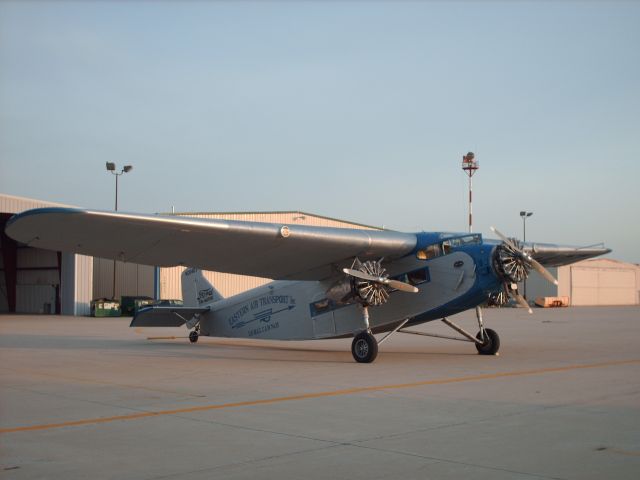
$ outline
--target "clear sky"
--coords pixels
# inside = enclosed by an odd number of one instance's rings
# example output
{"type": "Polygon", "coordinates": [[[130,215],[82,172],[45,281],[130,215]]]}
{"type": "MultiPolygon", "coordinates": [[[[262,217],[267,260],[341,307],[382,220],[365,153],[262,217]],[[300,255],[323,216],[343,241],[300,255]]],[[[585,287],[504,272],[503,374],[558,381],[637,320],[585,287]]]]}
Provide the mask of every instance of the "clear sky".
{"type": "Polygon", "coordinates": [[[521,209],[535,212],[527,222],[527,240],[574,244],[606,243],[620,260],[640,262],[640,3],[636,2],[145,2],[1,2],[0,7],[0,192],[100,209],[113,209],[114,178],[104,170],[106,161],[135,166],[120,182],[120,210],[143,212],[182,211],[240,211],[299,210],[406,231],[466,229],[467,180],[460,168],[462,155],[473,150],[482,167],[474,178],[474,228],[488,235],[491,224],[508,234],[522,236],[521,209]]]}

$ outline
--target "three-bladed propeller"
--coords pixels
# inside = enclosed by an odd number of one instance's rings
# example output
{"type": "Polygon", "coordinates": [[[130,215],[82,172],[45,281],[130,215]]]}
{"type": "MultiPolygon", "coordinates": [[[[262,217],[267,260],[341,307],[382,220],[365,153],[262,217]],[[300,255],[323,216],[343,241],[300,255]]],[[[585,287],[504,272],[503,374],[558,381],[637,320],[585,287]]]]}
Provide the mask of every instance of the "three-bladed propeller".
{"type": "MultiPolygon", "coordinates": [[[[491,230],[503,241],[506,246],[507,252],[502,256],[503,268],[506,268],[505,274],[516,283],[526,278],[531,268],[535,269],[539,273],[547,280],[555,285],[559,285],[557,281],[549,271],[533,258],[518,245],[495,228],[491,226],[491,230]]],[[[522,307],[527,308],[529,313],[533,313],[527,301],[518,292],[508,288],[509,293],[522,307]]]]}

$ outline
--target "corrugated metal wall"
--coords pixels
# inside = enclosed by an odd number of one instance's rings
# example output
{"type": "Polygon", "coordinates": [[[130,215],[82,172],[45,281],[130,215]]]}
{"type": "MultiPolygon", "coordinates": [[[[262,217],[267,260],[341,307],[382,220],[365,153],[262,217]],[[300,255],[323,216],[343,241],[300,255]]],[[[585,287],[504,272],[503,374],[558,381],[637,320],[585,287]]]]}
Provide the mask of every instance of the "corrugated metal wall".
{"type": "MultiPolygon", "coordinates": [[[[39,249],[18,246],[16,253],[17,272],[16,285],[16,313],[55,313],[57,292],[60,287],[60,275],[57,252],[39,249]]],[[[56,207],[66,207],[66,205],[4,194],[0,194],[0,212],[12,214],[35,208],[56,207]]],[[[0,275],[0,311],[5,312],[9,309],[4,275],[0,275]]],[[[3,259],[0,255],[0,263],[3,259]]]]}
{"type": "MultiPolygon", "coordinates": [[[[55,313],[56,297],[56,289],[60,283],[58,267],[57,252],[32,248],[18,248],[16,253],[18,266],[16,288],[16,313],[55,313]]],[[[7,312],[9,308],[4,274],[0,274],[0,312],[7,312]]],[[[4,269],[3,258],[0,254],[0,269],[4,269]]]]}
{"type": "Polygon", "coordinates": [[[41,200],[27,198],[3,194],[0,194],[0,212],[9,213],[18,213],[30,209],[56,206],[63,207],[69,207],[71,206],[58,203],[41,201],[41,200]]]}
{"type": "MultiPolygon", "coordinates": [[[[116,261],[116,285],[115,298],[119,298],[124,295],[129,296],[143,296],[154,297],[154,266],[141,265],[116,261]]],[[[94,271],[94,277],[92,294],[94,298],[112,298],[113,292],[113,271],[114,261],[110,259],[106,259],[94,257],[93,265],[94,271]]]]}
{"type": "MultiPolygon", "coordinates": [[[[181,213],[177,215],[199,218],[205,218],[232,220],[239,220],[292,225],[294,224],[359,229],[377,229],[374,227],[351,223],[336,219],[295,211],[297,212],[254,212],[244,213],[240,212],[224,213],[181,213]]],[[[270,279],[213,272],[204,272],[205,277],[210,281],[223,296],[228,297],[259,286],[271,281],[270,279]]],[[[160,287],[160,298],[167,299],[182,299],[180,276],[185,267],[173,267],[171,268],[161,268],[159,277],[160,287]]]]}
{"type": "Polygon", "coordinates": [[[67,315],[90,315],[90,302],[92,298],[93,262],[93,257],[64,253],[62,255],[62,284],[61,288],[62,314],[67,315]]]}

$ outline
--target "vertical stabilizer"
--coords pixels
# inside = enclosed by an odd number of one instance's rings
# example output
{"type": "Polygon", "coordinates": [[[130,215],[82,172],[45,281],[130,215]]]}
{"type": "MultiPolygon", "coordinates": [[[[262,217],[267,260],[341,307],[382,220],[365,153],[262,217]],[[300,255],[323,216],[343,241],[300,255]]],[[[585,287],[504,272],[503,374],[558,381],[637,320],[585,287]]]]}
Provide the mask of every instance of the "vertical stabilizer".
{"type": "Polygon", "coordinates": [[[222,296],[204,276],[200,269],[192,268],[187,268],[182,274],[181,278],[183,302],[185,307],[202,307],[213,303],[223,299],[222,296]]]}

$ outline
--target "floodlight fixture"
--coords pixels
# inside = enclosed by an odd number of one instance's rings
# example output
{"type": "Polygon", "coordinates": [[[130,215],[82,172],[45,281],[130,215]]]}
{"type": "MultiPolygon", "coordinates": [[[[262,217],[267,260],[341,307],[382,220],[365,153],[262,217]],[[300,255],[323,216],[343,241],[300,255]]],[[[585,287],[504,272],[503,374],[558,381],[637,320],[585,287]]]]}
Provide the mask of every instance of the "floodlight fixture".
{"type": "Polygon", "coordinates": [[[116,167],[115,163],[111,162],[106,162],[106,170],[109,171],[115,171],[116,167]]]}
{"type": "Polygon", "coordinates": [[[125,166],[123,170],[124,172],[125,173],[126,173],[132,170],[133,168],[134,167],[130,165],[126,165],[128,166],[125,166]]]}

